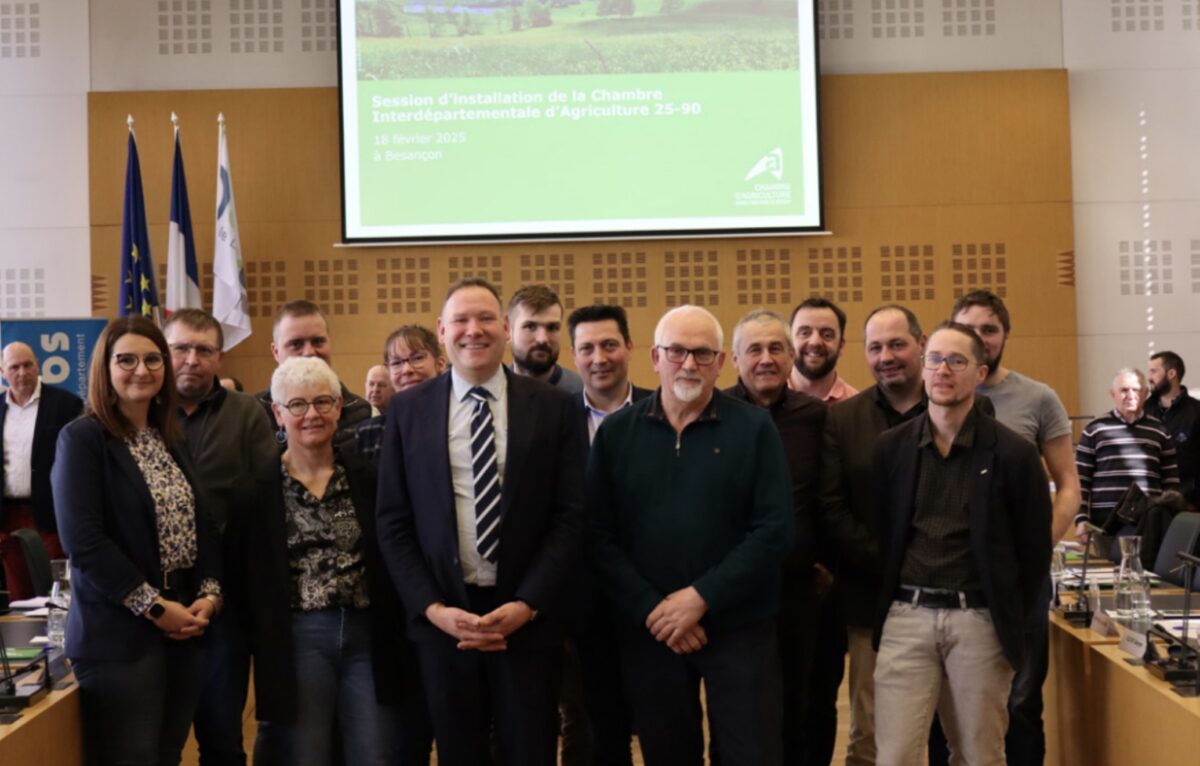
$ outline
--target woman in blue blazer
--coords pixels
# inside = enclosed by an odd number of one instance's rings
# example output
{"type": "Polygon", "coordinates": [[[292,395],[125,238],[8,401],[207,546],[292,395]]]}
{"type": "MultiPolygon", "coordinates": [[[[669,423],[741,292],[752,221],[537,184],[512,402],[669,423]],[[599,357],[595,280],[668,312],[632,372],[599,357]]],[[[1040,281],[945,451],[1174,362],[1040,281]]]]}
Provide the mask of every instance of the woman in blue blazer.
{"type": "Polygon", "coordinates": [[[66,648],[80,686],[86,751],[100,764],[178,764],[202,686],[204,628],[220,606],[219,552],[209,518],[202,513],[176,415],[176,398],[171,358],[165,338],[155,324],[138,316],[112,320],[101,333],[92,357],[86,412],[60,432],[52,478],[59,532],[70,561],[73,598],[68,617],[66,648]]]}

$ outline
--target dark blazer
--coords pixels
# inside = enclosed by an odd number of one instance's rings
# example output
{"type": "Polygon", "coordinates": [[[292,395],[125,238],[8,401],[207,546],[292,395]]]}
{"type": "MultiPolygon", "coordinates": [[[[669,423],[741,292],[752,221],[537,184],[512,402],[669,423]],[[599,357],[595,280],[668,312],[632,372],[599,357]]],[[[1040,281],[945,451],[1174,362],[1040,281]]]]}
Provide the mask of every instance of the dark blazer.
{"type": "MultiPolygon", "coordinates": [[[[61,429],[81,413],[83,405],[82,399],[69,392],[43,383],[37,411],[32,449],[31,499],[36,526],[39,530],[51,532],[57,531],[54,507],[54,499],[50,475],[55,456],[56,443],[61,429]]],[[[8,391],[0,395],[0,432],[2,434],[8,407],[8,391]]],[[[0,490],[3,486],[3,460],[0,458],[0,490]]],[[[0,523],[4,522],[4,508],[0,502],[0,523]]]]}
{"type": "MultiPolygon", "coordinates": [[[[577,632],[585,631],[592,628],[602,596],[597,574],[587,555],[580,557],[576,564],[571,581],[576,584],[571,601],[565,613],[570,629],[577,632]]],[[[588,437],[589,429],[589,414],[580,392],[572,395],[573,408],[575,409],[585,444],[583,469],[586,473],[586,455],[591,450],[588,437]]],[[[654,394],[654,390],[641,388],[634,385],[632,389],[631,402],[635,403],[654,394]]]]}
{"type": "MultiPolygon", "coordinates": [[[[586,438],[572,404],[575,397],[533,379],[514,375],[506,369],[508,432],[501,501],[502,516],[497,571],[496,596],[500,602],[523,600],[543,615],[510,636],[509,648],[552,645],[562,640],[561,618],[573,565],[583,554],[582,479],[586,438]]],[[[395,395],[388,408],[380,464],[377,517],[380,546],[393,581],[409,613],[409,635],[416,642],[452,640],[424,618],[424,611],[433,602],[469,609],[460,561],[448,444],[449,401],[452,394],[452,374],[446,374],[395,395]]]]}
{"type": "MultiPolygon", "coordinates": [[[[588,445],[589,423],[589,413],[583,401],[583,393],[577,393],[572,395],[573,407],[577,414],[585,445],[588,445]]],[[[632,388],[632,402],[635,403],[648,396],[653,394],[655,390],[649,389],[645,389],[634,385],[632,388]]],[[[586,450],[585,451],[585,467],[586,465],[586,450]]]]}
{"type": "MultiPolygon", "coordinates": [[[[1037,600],[1049,565],[1051,550],[1051,502],[1046,474],[1035,445],[978,410],[974,443],[971,449],[973,481],[968,501],[971,550],[981,577],[983,594],[1004,653],[1014,667],[1020,667],[1023,649],[1023,630],[1033,608],[1048,608],[1037,600]]],[[[877,606],[873,638],[876,649],[892,598],[900,584],[900,572],[911,534],[921,429],[926,418],[916,418],[881,435],[875,453],[879,540],[883,564],[881,588],[877,606]]]]}
{"type": "MultiPolygon", "coordinates": [[[[255,477],[253,514],[242,514],[244,525],[232,520],[226,531],[236,555],[244,556],[246,573],[246,608],[241,617],[249,636],[254,659],[256,715],[260,721],[291,722],[297,714],[297,684],[291,625],[291,575],[287,549],[287,524],[279,462],[274,462],[255,477]]],[[[376,476],[374,466],[354,453],[350,446],[339,449],[337,460],[344,466],[362,535],[370,601],[371,659],[377,701],[382,704],[399,703],[403,683],[417,683],[410,673],[411,652],[403,635],[403,617],[400,603],[381,560],[375,527],[376,476]]]]}
{"type": "MultiPolygon", "coordinates": [[[[121,601],[142,583],[159,584],[163,582],[155,506],[147,484],[125,442],[109,433],[97,419],[83,416],[66,426],[60,433],[52,476],[60,538],[71,562],[72,604],[68,618],[66,654],[73,659],[128,660],[143,654],[154,641],[169,640],[153,623],[127,609],[121,601]]],[[[220,579],[221,569],[216,527],[204,509],[202,494],[196,491],[197,577],[220,579]]],[[[187,452],[181,444],[169,450],[193,487],[197,486],[187,452]]]]}

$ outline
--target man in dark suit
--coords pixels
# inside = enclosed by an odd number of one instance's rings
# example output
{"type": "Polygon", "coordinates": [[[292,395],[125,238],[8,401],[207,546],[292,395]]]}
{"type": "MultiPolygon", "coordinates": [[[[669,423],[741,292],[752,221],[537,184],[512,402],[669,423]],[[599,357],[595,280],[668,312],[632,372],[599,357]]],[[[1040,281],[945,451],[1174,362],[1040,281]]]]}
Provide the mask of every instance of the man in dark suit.
{"type": "MultiPolygon", "coordinates": [[[[829,650],[815,660],[813,675],[827,677],[832,683],[819,686],[822,695],[811,704],[836,716],[836,694],[847,663],[844,655],[849,654],[849,680],[850,722],[846,766],[869,766],[875,763],[874,684],[875,653],[870,643],[880,585],[873,491],[873,452],[880,436],[888,429],[925,414],[926,404],[920,364],[926,338],[915,315],[905,307],[887,304],[870,312],[863,327],[867,365],[876,384],[830,409],[825,425],[821,458],[818,528],[825,549],[839,561],[830,604],[837,617],[838,641],[822,648],[829,650]]],[[[809,764],[828,765],[834,743],[826,727],[815,727],[809,731],[809,764]]]]}
{"type": "Polygon", "coordinates": [[[0,431],[3,435],[1,462],[3,499],[0,505],[0,553],[11,600],[31,598],[35,595],[26,564],[17,540],[11,537],[11,532],[24,528],[37,530],[51,558],[60,559],[66,557],[58,537],[50,478],[58,434],[62,427],[79,415],[82,409],[82,401],[72,393],[41,383],[38,362],[32,350],[26,343],[14,342],[4,347],[2,354],[3,377],[8,390],[0,395],[0,431]]]}
{"type": "Polygon", "coordinates": [[[482,279],[467,279],[450,286],[438,325],[440,339],[452,364],[451,373],[397,394],[388,412],[381,457],[377,515],[381,551],[408,613],[408,634],[415,641],[435,731],[440,764],[475,766],[489,761],[489,732],[494,728],[503,763],[552,766],[556,759],[558,693],[564,632],[561,617],[570,596],[570,572],[582,553],[583,522],[581,492],[584,441],[570,396],[538,381],[514,375],[501,365],[508,328],[496,289],[482,279]]]}
{"type": "Polygon", "coordinates": [[[783,699],[783,764],[798,766],[804,762],[807,701],[809,694],[810,670],[816,644],[818,626],[814,618],[818,605],[815,586],[816,543],[814,533],[822,436],[828,408],[815,397],[788,388],[788,372],[794,368],[795,350],[786,318],[766,309],[756,309],[743,316],[733,331],[733,361],[739,376],[737,384],[726,392],[766,411],[780,432],[791,478],[795,540],[784,565],[777,629],[779,641],[783,699]]]}
{"type": "Polygon", "coordinates": [[[946,322],[931,334],[925,348],[923,377],[928,401],[927,414],[883,434],[875,451],[875,472],[882,571],[881,590],[873,638],[878,651],[875,674],[876,740],[879,764],[920,763],[935,708],[949,741],[952,761],[988,765],[1005,763],[1004,738],[1008,723],[1007,699],[1014,672],[1022,659],[1024,625],[1038,596],[1050,556],[1051,500],[1038,453],[1032,444],[975,407],[975,389],[987,376],[985,345],[969,326],[946,322]]]}
{"type": "MultiPolygon", "coordinates": [[[[565,660],[560,710],[562,717],[562,766],[627,766],[633,762],[630,745],[632,730],[628,707],[622,694],[619,656],[611,604],[599,594],[593,571],[584,566],[580,576],[580,596],[576,599],[565,660]]],[[[583,383],[583,391],[574,397],[579,422],[591,441],[605,417],[654,393],[633,385],[628,378],[629,362],[633,349],[626,313],[621,306],[596,304],[577,308],[567,320],[575,364],[583,383]]]]}

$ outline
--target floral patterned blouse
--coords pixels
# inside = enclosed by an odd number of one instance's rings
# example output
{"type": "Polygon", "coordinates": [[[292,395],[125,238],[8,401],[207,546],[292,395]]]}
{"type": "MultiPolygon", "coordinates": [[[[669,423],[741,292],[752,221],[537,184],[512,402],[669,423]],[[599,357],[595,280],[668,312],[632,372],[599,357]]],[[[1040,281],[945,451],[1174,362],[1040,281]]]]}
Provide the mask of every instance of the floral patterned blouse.
{"type": "Polygon", "coordinates": [[[369,606],[368,587],[361,528],[358,521],[344,467],[337,462],[323,497],[318,499],[300,482],[292,478],[281,461],[288,556],[291,585],[290,607],[294,610],[310,611],[336,607],[365,608],[369,606]]]}
{"type": "MultiPolygon", "coordinates": [[[[192,487],[182,470],[171,455],[157,430],[152,427],[137,432],[126,444],[146,483],[155,504],[161,567],[164,573],[192,568],[197,562],[198,553],[195,499],[192,487]]],[[[159,596],[159,590],[148,583],[144,583],[124,598],[125,605],[136,614],[143,614],[159,596]]],[[[220,587],[216,580],[208,577],[199,584],[198,595],[220,596],[220,587]]]]}

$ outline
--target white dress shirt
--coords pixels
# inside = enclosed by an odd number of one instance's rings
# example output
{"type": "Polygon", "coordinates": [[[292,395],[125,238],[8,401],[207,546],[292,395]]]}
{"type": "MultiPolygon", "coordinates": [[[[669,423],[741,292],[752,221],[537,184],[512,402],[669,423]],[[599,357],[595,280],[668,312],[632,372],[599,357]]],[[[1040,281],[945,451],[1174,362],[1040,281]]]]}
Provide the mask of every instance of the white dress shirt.
{"type": "Polygon", "coordinates": [[[31,497],[32,487],[31,476],[32,472],[31,459],[36,420],[42,385],[40,379],[31,397],[23,406],[13,402],[11,389],[6,395],[7,407],[3,431],[3,439],[4,497],[26,499],[31,497]]]}
{"type": "MultiPolygon", "coordinates": [[[[471,447],[471,423],[475,408],[475,400],[468,395],[474,385],[466,381],[452,368],[451,372],[452,386],[449,406],[448,443],[452,482],[454,493],[461,567],[466,584],[486,587],[495,586],[497,566],[483,558],[476,547],[477,540],[474,477],[471,447]]],[[[503,487],[507,440],[507,380],[502,368],[482,386],[488,390],[492,397],[488,402],[492,414],[499,481],[503,487]]]]}
{"type": "MultiPolygon", "coordinates": [[[[597,430],[605,418],[611,413],[595,408],[588,398],[586,390],[581,393],[583,399],[583,403],[588,416],[589,444],[593,441],[597,430]]],[[[632,383],[628,383],[627,395],[621,405],[614,412],[618,411],[632,404],[632,397],[633,387],[632,383]]]]}

